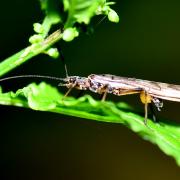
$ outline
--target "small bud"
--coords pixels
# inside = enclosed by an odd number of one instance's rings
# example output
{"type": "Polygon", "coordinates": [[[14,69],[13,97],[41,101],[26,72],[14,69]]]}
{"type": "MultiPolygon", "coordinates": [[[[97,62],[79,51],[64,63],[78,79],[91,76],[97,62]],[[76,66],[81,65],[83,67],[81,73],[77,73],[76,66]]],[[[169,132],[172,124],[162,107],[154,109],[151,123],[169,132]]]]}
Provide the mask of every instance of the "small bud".
{"type": "Polygon", "coordinates": [[[44,30],[43,26],[39,23],[35,23],[33,24],[34,30],[35,32],[41,34],[45,31],[44,30]]]}
{"type": "Polygon", "coordinates": [[[29,38],[29,42],[32,44],[38,43],[42,41],[43,41],[43,37],[40,35],[36,35],[38,34],[34,35],[29,38]]]}
{"type": "Polygon", "coordinates": [[[63,40],[68,42],[73,40],[73,39],[79,35],[79,33],[76,28],[67,28],[63,33],[63,40]]]}
{"type": "Polygon", "coordinates": [[[108,17],[109,21],[116,23],[120,22],[119,21],[119,17],[118,14],[113,10],[111,8],[108,14],[108,17]]]}
{"type": "Polygon", "coordinates": [[[47,54],[51,57],[55,59],[59,57],[59,52],[57,48],[51,48],[47,50],[46,53],[47,54]]]}

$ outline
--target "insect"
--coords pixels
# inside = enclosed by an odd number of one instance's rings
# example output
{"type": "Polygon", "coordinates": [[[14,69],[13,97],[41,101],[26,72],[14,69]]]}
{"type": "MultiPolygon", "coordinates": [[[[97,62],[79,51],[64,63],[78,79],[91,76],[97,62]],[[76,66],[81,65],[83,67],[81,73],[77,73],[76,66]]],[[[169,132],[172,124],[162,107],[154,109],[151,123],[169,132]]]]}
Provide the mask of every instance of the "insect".
{"type": "Polygon", "coordinates": [[[96,93],[101,94],[103,95],[102,100],[104,101],[106,98],[107,94],[113,94],[118,96],[134,94],[140,94],[140,98],[142,103],[144,104],[145,116],[144,123],[147,124],[148,110],[148,104],[149,104],[153,103],[158,110],[160,111],[163,106],[163,104],[162,100],[166,100],[180,102],[180,85],[177,85],[164,83],[152,81],[138,79],[118,76],[107,74],[103,74],[99,75],[95,74],[92,74],[87,77],[75,76],[68,76],[65,78],[61,78],[48,76],[34,75],[26,75],[14,76],[1,79],[0,80],[0,81],[4,81],[10,79],[22,78],[26,77],[37,78],[43,78],[52,79],[60,81],[59,86],[64,86],[68,88],[68,90],[65,95],[66,96],[70,93],[73,88],[75,88],[81,90],[89,90],[96,93]]]}
{"type": "Polygon", "coordinates": [[[148,104],[149,104],[153,103],[158,110],[159,112],[163,106],[163,104],[162,100],[166,100],[180,102],[180,85],[176,85],[172,84],[158,82],[138,79],[133,78],[123,77],[107,74],[98,75],[94,74],[92,74],[87,77],[71,76],[70,76],[64,79],[65,84],[60,84],[60,86],[65,86],[69,88],[68,93],[67,91],[66,95],[74,88],[82,90],[89,90],[96,93],[103,94],[102,100],[105,100],[108,93],[113,94],[118,96],[134,94],[140,94],[140,98],[142,103],[144,104],[145,116],[144,123],[147,124],[148,110],[148,104]]]}

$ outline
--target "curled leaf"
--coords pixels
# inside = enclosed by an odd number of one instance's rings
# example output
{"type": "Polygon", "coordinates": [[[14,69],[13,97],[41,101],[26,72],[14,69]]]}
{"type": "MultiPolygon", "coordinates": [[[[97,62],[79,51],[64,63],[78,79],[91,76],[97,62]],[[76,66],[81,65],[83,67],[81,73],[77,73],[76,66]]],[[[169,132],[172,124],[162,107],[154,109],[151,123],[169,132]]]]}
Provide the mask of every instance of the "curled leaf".
{"type": "Polygon", "coordinates": [[[20,106],[36,110],[47,111],[79,117],[103,122],[114,123],[120,123],[126,126],[138,134],[144,139],[149,141],[155,144],[165,153],[170,156],[174,157],[178,165],[180,165],[180,124],[171,123],[173,122],[161,119],[159,123],[155,123],[149,119],[147,127],[144,123],[144,119],[145,118],[132,111],[134,110],[125,103],[101,102],[94,99],[90,96],[86,95],[77,99],[70,97],[63,98],[63,94],[60,93],[56,88],[49,85],[45,83],[41,83],[37,85],[33,83],[17,91],[16,93],[11,92],[5,93],[0,92],[0,104],[9,105],[20,106]]]}

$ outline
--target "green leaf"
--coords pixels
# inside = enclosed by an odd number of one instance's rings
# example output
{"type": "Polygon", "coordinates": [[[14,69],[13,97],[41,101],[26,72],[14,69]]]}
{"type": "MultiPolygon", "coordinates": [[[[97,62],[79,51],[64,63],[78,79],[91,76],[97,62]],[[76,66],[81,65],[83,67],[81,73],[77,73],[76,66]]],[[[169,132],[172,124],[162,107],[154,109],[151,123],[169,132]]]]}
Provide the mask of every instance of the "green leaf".
{"type": "Polygon", "coordinates": [[[62,4],[60,2],[62,1],[56,0],[39,0],[41,7],[41,8],[45,13],[45,14],[49,19],[50,21],[51,19],[51,23],[54,24],[58,23],[61,19],[61,18],[60,10],[59,9],[62,4]]]}
{"type": "MultiPolygon", "coordinates": [[[[52,25],[57,24],[61,22],[62,22],[62,16],[63,16],[60,11],[61,10],[59,10],[62,5],[63,5],[60,0],[39,0],[41,7],[41,8],[44,12],[45,13],[45,17],[43,23],[42,22],[43,33],[44,37],[46,37],[52,25]]],[[[35,23],[35,28],[37,25],[37,23],[35,23]]]]}
{"type": "Polygon", "coordinates": [[[46,83],[42,83],[38,85],[35,84],[31,84],[28,86],[21,89],[16,92],[16,95],[20,95],[25,97],[26,98],[28,102],[28,106],[33,109],[36,110],[40,110],[44,111],[48,110],[53,109],[55,108],[58,102],[57,100],[61,99],[62,97],[62,95],[58,93],[57,89],[51,87],[51,86],[44,84],[46,83]]]}
{"type": "Polygon", "coordinates": [[[20,89],[15,93],[11,92],[5,93],[0,92],[0,104],[18,106],[29,108],[36,110],[47,111],[63,114],[94,120],[103,122],[116,123],[121,123],[140,135],[144,139],[150,141],[155,144],[158,145],[161,150],[168,155],[174,157],[178,165],[180,165],[180,125],[171,122],[166,120],[161,119],[159,123],[153,123],[150,119],[147,126],[144,125],[144,118],[134,112],[128,105],[124,103],[102,102],[94,100],[91,96],[86,95],[82,97],[77,99],[70,97],[63,98],[64,96],[54,87],[53,87],[43,82],[38,85],[33,83],[22,89],[20,89]]]}
{"type": "Polygon", "coordinates": [[[93,16],[98,15],[103,15],[108,16],[108,19],[112,22],[118,23],[119,21],[119,17],[115,11],[110,8],[111,7],[109,6],[114,4],[114,2],[106,2],[106,0],[63,0],[64,8],[65,12],[66,10],[68,14],[67,19],[65,22],[64,27],[65,31],[64,32],[65,34],[63,38],[66,41],[72,41],[75,37],[79,35],[78,30],[77,26],[76,28],[76,23],[89,25],[90,22],[93,16]],[[72,29],[75,28],[74,32],[73,33],[72,29]],[[67,33],[66,31],[67,29],[67,33]]]}
{"type": "Polygon", "coordinates": [[[71,28],[73,27],[75,23],[80,23],[89,24],[91,19],[93,16],[102,14],[107,15],[109,20],[116,23],[120,20],[116,12],[110,8],[110,5],[116,4],[113,2],[106,2],[106,0],[39,0],[41,7],[41,8],[45,13],[46,17],[42,25],[44,29],[45,29],[47,33],[49,29],[52,24],[56,24],[64,21],[63,25],[64,25],[65,30],[67,28],[71,28]],[[62,6],[63,8],[64,11],[62,11],[62,6]]]}
{"type": "Polygon", "coordinates": [[[104,0],[64,0],[64,9],[68,11],[68,16],[67,20],[65,24],[65,29],[71,27],[76,23],[82,23],[89,24],[90,21],[93,16],[103,14],[107,16],[110,10],[115,14],[109,16],[112,17],[109,19],[113,22],[118,22],[118,16],[116,12],[109,8],[110,4],[111,5],[115,3],[109,2],[109,3],[104,0]],[[115,16],[116,14],[116,18],[115,16]]]}
{"type": "MultiPolygon", "coordinates": [[[[67,5],[66,5],[66,9],[68,8],[68,16],[67,20],[65,24],[65,29],[69,27],[72,27],[76,22],[81,23],[89,24],[91,17],[95,15],[97,9],[100,4],[104,3],[104,0],[68,0],[69,3],[68,7],[67,5]]],[[[67,0],[65,1],[63,1],[67,4],[67,0]]]]}

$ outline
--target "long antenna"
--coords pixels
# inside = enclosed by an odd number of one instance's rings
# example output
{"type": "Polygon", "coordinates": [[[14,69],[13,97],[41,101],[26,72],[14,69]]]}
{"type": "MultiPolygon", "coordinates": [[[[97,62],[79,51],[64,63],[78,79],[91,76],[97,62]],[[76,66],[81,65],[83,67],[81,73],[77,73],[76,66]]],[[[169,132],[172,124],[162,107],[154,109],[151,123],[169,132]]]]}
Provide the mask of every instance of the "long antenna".
{"type": "Polygon", "coordinates": [[[12,79],[25,78],[41,78],[54,80],[61,81],[65,81],[65,78],[54,77],[50,76],[38,75],[16,75],[18,76],[13,76],[7,77],[0,79],[0,82],[12,79]]]}
{"type": "Polygon", "coordinates": [[[65,74],[67,78],[69,75],[68,74],[67,65],[66,65],[64,57],[62,53],[62,49],[60,52],[60,56],[64,65],[65,70],[65,74]]]}
{"type": "Polygon", "coordinates": [[[70,76],[68,74],[67,66],[66,65],[64,56],[61,48],[59,44],[57,42],[56,48],[57,46],[57,48],[60,53],[60,57],[64,66],[65,72],[66,77],[70,76]]]}
{"type": "MultiPolygon", "coordinates": [[[[66,62],[65,64],[65,59],[61,48],[59,43],[57,43],[56,46],[58,50],[60,53],[60,57],[64,66],[64,67],[66,78],[69,77],[66,62]]],[[[105,20],[107,16],[103,16],[97,23],[95,26],[95,28],[105,20]]]]}

